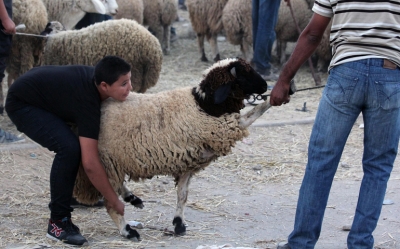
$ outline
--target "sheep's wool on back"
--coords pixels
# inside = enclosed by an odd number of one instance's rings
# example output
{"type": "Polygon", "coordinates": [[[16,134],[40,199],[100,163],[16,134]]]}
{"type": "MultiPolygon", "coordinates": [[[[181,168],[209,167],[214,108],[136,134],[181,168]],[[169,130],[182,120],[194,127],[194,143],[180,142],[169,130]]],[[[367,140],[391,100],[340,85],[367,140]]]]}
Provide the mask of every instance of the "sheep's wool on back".
{"type": "Polygon", "coordinates": [[[178,175],[189,170],[196,172],[205,167],[219,156],[228,154],[237,141],[248,135],[248,130],[241,130],[238,126],[240,115],[236,113],[223,115],[217,118],[209,115],[200,110],[191,93],[192,88],[188,87],[157,94],[141,94],[131,93],[126,101],[120,102],[110,100],[103,103],[102,112],[101,129],[99,139],[99,151],[105,167],[113,166],[107,169],[108,173],[119,174],[113,170],[116,166],[121,171],[128,175],[134,180],[160,175],[178,175]],[[210,151],[213,156],[208,156],[210,151]]]}

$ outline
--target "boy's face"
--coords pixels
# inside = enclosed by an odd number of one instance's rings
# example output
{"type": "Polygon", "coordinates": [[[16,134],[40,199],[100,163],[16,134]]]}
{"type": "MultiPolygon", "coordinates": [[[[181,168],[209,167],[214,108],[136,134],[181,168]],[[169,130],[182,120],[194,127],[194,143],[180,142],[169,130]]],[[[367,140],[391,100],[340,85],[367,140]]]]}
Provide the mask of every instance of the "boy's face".
{"type": "Polygon", "coordinates": [[[121,75],[116,82],[114,82],[111,86],[107,84],[107,92],[108,96],[120,101],[125,101],[130,92],[132,88],[131,83],[131,72],[130,72],[125,75],[121,75]]]}

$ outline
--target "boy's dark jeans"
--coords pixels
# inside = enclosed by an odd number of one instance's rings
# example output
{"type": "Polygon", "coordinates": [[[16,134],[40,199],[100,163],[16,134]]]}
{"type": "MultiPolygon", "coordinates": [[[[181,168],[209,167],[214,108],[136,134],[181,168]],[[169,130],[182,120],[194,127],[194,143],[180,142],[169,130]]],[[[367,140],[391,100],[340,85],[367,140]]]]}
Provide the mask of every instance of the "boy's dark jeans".
{"type": "Polygon", "coordinates": [[[9,117],[16,126],[19,131],[24,133],[30,138],[42,146],[56,153],[52,166],[50,176],[50,182],[51,202],[48,204],[51,211],[51,217],[54,221],[66,217],[70,218],[73,210],[70,206],[74,185],[81,159],[80,143],[77,135],[75,135],[69,126],[62,119],[51,113],[39,108],[27,105],[16,111],[9,112],[6,105],[7,112],[9,117]]]}

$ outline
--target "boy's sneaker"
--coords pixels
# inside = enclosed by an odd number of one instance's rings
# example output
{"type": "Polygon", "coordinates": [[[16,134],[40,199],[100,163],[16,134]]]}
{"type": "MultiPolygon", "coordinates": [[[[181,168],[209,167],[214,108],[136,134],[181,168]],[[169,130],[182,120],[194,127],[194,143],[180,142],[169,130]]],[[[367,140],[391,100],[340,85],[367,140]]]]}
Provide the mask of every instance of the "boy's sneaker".
{"type": "Polygon", "coordinates": [[[51,219],[49,219],[47,237],[54,240],[61,241],[66,244],[75,245],[79,246],[88,245],[88,241],[81,235],[78,227],[72,223],[71,219],[66,217],[61,220],[54,221],[51,219]]]}
{"type": "Polygon", "coordinates": [[[25,140],[24,138],[3,130],[3,129],[0,128],[0,144],[3,143],[3,144],[10,143],[24,142],[25,140]]]}

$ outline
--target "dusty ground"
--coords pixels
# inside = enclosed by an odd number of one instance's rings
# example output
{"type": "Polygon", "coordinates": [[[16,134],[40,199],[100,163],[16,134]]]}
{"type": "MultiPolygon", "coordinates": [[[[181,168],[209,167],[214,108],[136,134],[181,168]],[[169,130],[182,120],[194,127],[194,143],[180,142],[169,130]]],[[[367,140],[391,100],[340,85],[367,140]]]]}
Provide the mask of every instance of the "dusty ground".
{"type": "MultiPolygon", "coordinates": [[[[167,236],[162,230],[173,230],[172,221],[175,208],[176,194],[173,179],[162,176],[140,183],[128,183],[132,190],[145,201],[145,209],[139,210],[127,205],[125,211],[127,219],[141,221],[145,228],[138,230],[142,237],[142,242],[132,242],[121,237],[104,209],[86,208],[75,209],[72,217],[90,243],[90,248],[166,248],[175,249],[186,248],[195,249],[201,245],[223,245],[228,243],[235,247],[276,248],[277,243],[286,239],[292,228],[298,191],[306,161],[308,139],[322,89],[297,92],[289,104],[281,107],[273,107],[250,127],[250,136],[236,146],[231,154],[218,160],[192,179],[186,212],[187,235],[182,237],[167,236]],[[307,112],[301,111],[306,102],[307,112]]],[[[49,212],[47,206],[49,199],[49,172],[53,154],[37,146],[28,139],[24,144],[0,146],[0,248],[67,248],[64,244],[53,242],[45,238],[49,212]]],[[[329,249],[346,248],[347,231],[343,231],[343,226],[351,225],[362,175],[361,163],[363,130],[358,127],[362,122],[361,117],[354,126],[345,149],[332,189],[323,225],[321,236],[316,248],[329,249]]],[[[165,56],[159,83],[148,92],[156,92],[182,86],[196,85],[201,77],[201,71],[212,65],[200,62],[196,43],[187,32],[188,19],[175,24],[181,37],[173,46],[169,56],[165,56]]],[[[400,186],[400,163],[397,159],[385,199],[393,201],[393,205],[384,205],[375,234],[375,248],[399,248],[400,230],[399,220],[400,186]]],[[[295,78],[299,89],[315,85],[308,69],[304,66],[295,78]]],[[[240,55],[239,48],[221,40],[219,44],[222,57],[235,57],[240,55]]],[[[1,128],[18,133],[5,115],[0,121],[1,128]]],[[[320,74],[325,84],[327,75],[320,74]]],[[[207,43],[208,58],[212,57],[207,43]]],[[[187,18],[186,13],[181,12],[182,18],[187,18]]],[[[244,112],[252,107],[246,107],[244,112]]]]}

